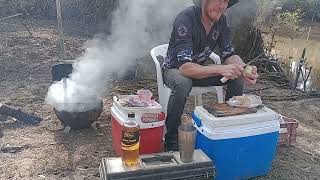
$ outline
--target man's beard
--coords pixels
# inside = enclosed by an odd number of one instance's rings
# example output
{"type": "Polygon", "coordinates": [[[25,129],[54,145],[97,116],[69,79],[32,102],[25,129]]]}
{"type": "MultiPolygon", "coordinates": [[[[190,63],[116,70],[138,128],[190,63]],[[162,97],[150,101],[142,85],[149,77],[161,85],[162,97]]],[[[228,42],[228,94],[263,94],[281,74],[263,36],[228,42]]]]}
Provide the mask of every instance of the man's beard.
{"type": "Polygon", "coordinates": [[[207,0],[204,5],[204,12],[203,12],[206,17],[207,15],[207,17],[211,22],[215,22],[219,20],[218,19],[214,19],[210,16],[208,6],[207,7],[208,3],[207,0]]]}

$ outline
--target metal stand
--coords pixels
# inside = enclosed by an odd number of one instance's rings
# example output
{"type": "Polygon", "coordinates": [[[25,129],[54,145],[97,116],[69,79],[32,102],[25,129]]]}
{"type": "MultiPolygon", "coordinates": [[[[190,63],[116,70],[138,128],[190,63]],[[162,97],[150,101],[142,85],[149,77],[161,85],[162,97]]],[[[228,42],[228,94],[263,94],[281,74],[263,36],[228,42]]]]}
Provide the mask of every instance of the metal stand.
{"type": "Polygon", "coordinates": [[[306,84],[308,80],[310,77],[312,70],[313,67],[307,68],[307,66],[303,71],[303,67],[305,64],[306,60],[305,55],[306,57],[306,48],[304,48],[302,55],[301,59],[300,57],[299,65],[297,69],[297,73],[294,85],[294,89],[296,89],[301,75],[302,75],[303,83],[304,87],[303,85],[303,90],[306,91],[306,84]],[[308,68],[310,70],[307,73],[308,68]]]}

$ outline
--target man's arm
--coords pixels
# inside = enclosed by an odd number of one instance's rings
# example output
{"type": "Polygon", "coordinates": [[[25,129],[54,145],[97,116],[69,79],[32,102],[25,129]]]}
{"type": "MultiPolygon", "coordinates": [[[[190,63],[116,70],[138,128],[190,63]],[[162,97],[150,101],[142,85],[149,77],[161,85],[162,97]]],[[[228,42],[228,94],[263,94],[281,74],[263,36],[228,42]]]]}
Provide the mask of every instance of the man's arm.
{"type": "Polygon", "coordinates": [[[221,65],[211,66],[203,66],[195,63],[189,62],[184,64],[179,68],[179,69],[181,73],[185,76],[197,79],[200,79],[209,77],[216,76],[220,75],[221,65]]]}
{"type": "Polygon", "coordinates": [[[193,63],[186,63],[179,67],[180,72],[185,76],[197,79],[199,79],[216,76],[221,75],[229,79],[235,79],[240,76],[241,76],[244,70],[243,67],[237,64],[221,65],[214,65],[204,66],[193,63]]]}
{"type": "Polygon", "coordinates": [[[224,61],[224,64],[238,64],[243,67],[246,65],[241,58],[237,55],[234,55],[228,58],[224,61]]]}

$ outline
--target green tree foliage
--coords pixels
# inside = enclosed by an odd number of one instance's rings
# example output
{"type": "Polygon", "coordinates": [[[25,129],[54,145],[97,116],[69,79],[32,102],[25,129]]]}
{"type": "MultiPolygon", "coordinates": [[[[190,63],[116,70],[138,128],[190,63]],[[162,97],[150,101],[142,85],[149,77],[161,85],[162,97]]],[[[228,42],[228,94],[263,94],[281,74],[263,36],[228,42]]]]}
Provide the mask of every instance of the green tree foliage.
{"type": "Polygon", "coordinates": [[[306,19],[311,20],[314,14],[315,21],[320,21],[320,0],[278,0],[280,5],[284,8],[282,9],[291,12],[293,12],[300,9],[303,14],[303,18],[306,19]]]}
{"type": "Polygon", "coordinates": [[[276,15],[275,27],[276,29],[277,30],[281,32],[291,32],[287,34],[291,39],[292,40],[296,37],[297,33],[301,32],[301,27],[299,27],[299,24],[301,20],[301,18],[303,14],[300,9],[297,9],[291,12],[289,11],[282,12],[276,15]]]}
{"type": "Polygon", "coordinates": [[[257,22],[258,24],[265,21],[272,20],[276,16],[275,13],[279,13],[280,12],[275,12],[276,7],[282,7],[281,13],[282,12],[288,12],[293,13],[297,12],[301,13],[301,15],[302,19],[311,21],[311,20],[314,15],[314,21],[316,21],[320,22],[320,0],[258,0],[257,3],[258,3],[258,7],[257,22]]]}
{"type": "Polygon", "coordinates": [[[302,20],[305,16],[305,12],[301,9],[305,8],[298,4],[301,4],[300,0],[259,0],[258,6],[257,19],[256,24],[257,22],[257,28],[262,29],[264,34],[267,34],[264,38],[264,43],[266,50],[267,54],[271,55],[276,42],[276,36],[287,36],[292,40],[296,38],[301,35],[305,30],[303,26],[299,26],[302,20]],[[290,8],[284,5],[290,2],[290,8]]]}

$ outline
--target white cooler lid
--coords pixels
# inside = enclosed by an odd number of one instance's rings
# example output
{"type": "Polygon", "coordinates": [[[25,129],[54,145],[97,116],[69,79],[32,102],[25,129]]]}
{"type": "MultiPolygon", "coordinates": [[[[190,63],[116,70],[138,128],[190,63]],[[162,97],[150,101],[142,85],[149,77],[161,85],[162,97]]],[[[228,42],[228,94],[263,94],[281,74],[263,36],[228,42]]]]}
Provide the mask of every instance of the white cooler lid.
{"type": "Polygon", "coordinates": [[[243,115],[224,117],[216,117],[212,114],[209,113],[206,109],[201,106],[197,106],[195,109],[194,113],[201,121],[201,123],[212,130],[219,129],[219,131],[223,130],[224,128],[229,130],[232,129],[239,129],[246,128],[255,127],[259,124],[260,127],[266,126],[275,125],[275,122],[279,123],[278,119],[279,117],[278,113],[277,113],[266,107],[259,109],[257,113],[255,113],[243,115]]]}
{"type": "Polygon", "coordinates": [[[206,126],[205,124],[199,127],[197,126],[196,122],[194,122],[194,126],[197,130],[200,133],[212,140],[220,140],[227,139],[240,138],[253,136],[271,133],[278,132],[279,130],[279,122],[277,121],[272,121],[268,124],[270,125],[264,124],[266,126],[261,126],[261,124],[250,125],[251,127],[242,128],[235,126],[229,126],[233,128],[225,128],[221,129],[217,128],[218,129],[212,129],[206,126]],[[234,128],[237,127],[238,129],[234,128]]]}

